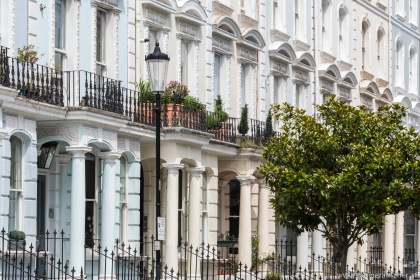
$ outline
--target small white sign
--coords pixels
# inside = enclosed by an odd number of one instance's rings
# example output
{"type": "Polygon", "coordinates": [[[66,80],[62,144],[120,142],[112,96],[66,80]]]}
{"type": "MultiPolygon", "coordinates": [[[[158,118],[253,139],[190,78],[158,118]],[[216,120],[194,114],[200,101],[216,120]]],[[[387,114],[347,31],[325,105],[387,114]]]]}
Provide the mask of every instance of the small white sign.
{"type": "Polygon", "coordinates": [[[159,241],[154,241],[154,245],[155,251],[160,251],[161,249],[161,242],[159,241]]]}
{"type": "Polygon", "coordinates": [[[161,217],[157,217],[157,240],[163,241],[164,239],[165,241],[165,218],[161,217]]]}

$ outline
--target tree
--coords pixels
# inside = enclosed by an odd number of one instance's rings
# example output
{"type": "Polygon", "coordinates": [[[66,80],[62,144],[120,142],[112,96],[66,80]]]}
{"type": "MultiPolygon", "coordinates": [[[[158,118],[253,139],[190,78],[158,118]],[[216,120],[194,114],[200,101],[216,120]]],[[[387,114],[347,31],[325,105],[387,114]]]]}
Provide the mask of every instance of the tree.
{"type": "Polygon", "coordinates": [[[266,121],[266,127],[264,131],[264,136],[265,140],[267,140],[274,134],[272,120],[272,116],[271,109],[270,109],[267,116],[266,121]]]}
{"type": "Polygon", "coordinates": [[[275,212],[276,220],[286,227],[292,229],[298,234],[307,231],[319,230],[339,253],[340,261],[340,272],[344,277],[347,261],[347,251],[353,243],[362,244],[363,236],[377,233],[384,224],[386,215],[395,214],[408,209],[414,216],[419,214],[420,204],[418,200],[420,171],[420,136],[411,128],[404,127],[401,122],[405,115],[405,108],[398,105],[380,107],[377,112],[371,112],[365,107],[356,108],[339,101],[332,99],[317,107],[319,114],[317,118],[286,104],[273,106],[273,115],[282,125],[278,135],[263,146],[263,156],[266,160],[260,169],[275,196],[271,200],[275,212]]]}

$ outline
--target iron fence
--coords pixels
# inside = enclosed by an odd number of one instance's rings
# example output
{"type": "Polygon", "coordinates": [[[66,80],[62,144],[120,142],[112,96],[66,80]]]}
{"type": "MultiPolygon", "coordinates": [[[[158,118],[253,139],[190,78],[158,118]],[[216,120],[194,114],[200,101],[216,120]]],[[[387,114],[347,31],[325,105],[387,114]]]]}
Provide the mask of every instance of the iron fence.
{"type": "Polygon", "coordinates": [[[288,254],[293,253],[296,246],[295,241],[276,241],[276,249],[274,253],[259,260],[257,265],[248,266],[239,262],[235,256],[221,257],[218,247],[202,244],[198,249],[181,241],[178,247],[179,257],[179,265],[175,268],[163,267],[157,272],[153,237],[145,238],[146,242],[127,245],[116,240],[113,248],[102,248],[98,239],[94,243],[85,247],[84,267],[78,271],[68,265],[69,240],[62,231],[42,234],[36,238],[36,244],[17,243],[9,239],[3,230],[0,236],[0,279],[7,279],[121,279],[140,280],[155,279],[158,273],[160,279],[215,279],[220,280],[247,279],[251,280],[274,279],[295,280],[299,279],[318,280],[336,279],[342,277],[349,279],[373,279],[377,278],[396,279],[405,279],[418,276],[418,261],[403,259],[397,261],[401,264],[395,268],[376,261],[372,258],[357,260],[356,268],[346,268],[345,275],[340,275],[340,264],[332,258],[313,255],[308,256],[308,268],[296,267],[294,258],[288,254]]]}

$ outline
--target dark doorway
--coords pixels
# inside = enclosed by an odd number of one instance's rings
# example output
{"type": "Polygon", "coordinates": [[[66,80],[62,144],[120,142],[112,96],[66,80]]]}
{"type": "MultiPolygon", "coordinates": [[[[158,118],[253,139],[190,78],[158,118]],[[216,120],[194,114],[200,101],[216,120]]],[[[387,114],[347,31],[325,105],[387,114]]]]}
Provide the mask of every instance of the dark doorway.
{"type": "Polygon", "coordinates": [[[37,186],[37,224],[36,222],[37,230],[37,251],[44,251],[45,249],[45,236],[46,222],[45,218],[46,208],[46,200],[45,196],[46,192],[45,188],[46,176],[44,175],[38,175],[37,186]]]}

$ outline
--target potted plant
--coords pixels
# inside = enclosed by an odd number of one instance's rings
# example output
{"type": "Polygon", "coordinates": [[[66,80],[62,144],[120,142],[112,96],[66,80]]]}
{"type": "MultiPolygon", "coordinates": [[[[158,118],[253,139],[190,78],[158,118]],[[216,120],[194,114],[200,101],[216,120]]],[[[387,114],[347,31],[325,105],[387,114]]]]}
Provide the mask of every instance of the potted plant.
{"type": "Polygon", "coordinates": [[[264,141],[267,141],[270,137],[274,135],[272,120],[272,118],[271,109],[270,109],[267,116],[266,121],[266,126],[264,132],[264,141]]]}
{"type": "Polygon", "coordinates": [[[152,102],[152,103],[156,101],[156,97],[154,93],[151,90],[149,81],[148,81],[141,79],[140,79],[139,83],[136,85],[139,91],[139,97],[138,95],[139,102],[143,103],[144,102],[152,102]]]}
{"type": "Polygon", "coordinates": [[[9,240],[9,250],[23,250],[25,247],[25,240],[26,236],[24,232],[19,230],[13,230],[8,233],[9,240]]]}
{"type": "Polygon", "coordinates": [[[184,109],[192,111],[204,111],[205,109],[205,105],[201,103],[199,99],[196,97],[191,96],[187,96],[183,99],[182,104],[184,109]]]}
{"type": "Polygon", "coordinates": [[[281,273],[277,272],[271,272],[267,273],[267,274],[265,278],[267,280],[280,280],[281,278],[281,273]]]}
{"type": "Polygon", "coordinates": [[[225,122],[229,119],[228,113],[225,112],[223,108],[223,103],[220,95],[218,95],[216,100],[215,101],[215,108],[214,112],[208,115],[207,120],[207,125],[209,130],[216,130],[221,128],[223,122],[225,122]]]}
{"type": "Polygon", "coordinates": [[[176,104],[181,104],[186,96],[188,96],[189,92],[189,90],[187,86],[177,81],[170,81],[166,86],[163,94],[162,95],[162,104],[166,104],[172,102],[176,104]]]}
{"type": "Polygon", "coordinates": [[[243,108],[242,106],[241,112],[241,116],[240,121],[238,127],[238,132],[242,135],[242,139],[241,142],[247,141],[246,140],[246,136],[245,136],[248,132],[249,131],[248,118],[248,108],[246,103],[243,108]]]}

